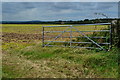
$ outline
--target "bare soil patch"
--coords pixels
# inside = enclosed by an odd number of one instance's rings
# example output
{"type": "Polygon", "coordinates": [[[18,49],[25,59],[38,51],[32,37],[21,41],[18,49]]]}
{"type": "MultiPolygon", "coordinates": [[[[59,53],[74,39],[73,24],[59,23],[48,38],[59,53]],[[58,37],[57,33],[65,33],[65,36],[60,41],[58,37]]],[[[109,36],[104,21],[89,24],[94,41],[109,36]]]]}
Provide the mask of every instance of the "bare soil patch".
{"type": "Polygon", "coordinates": [[[27,42],[33,40],[39,40],[43,37],[42,36],[41,34],[26,34],[12,33],[4,33],[3,32],[2,37],[3,42],[10,42],[12,41],[16,42],[20,41],[27,42]]]}

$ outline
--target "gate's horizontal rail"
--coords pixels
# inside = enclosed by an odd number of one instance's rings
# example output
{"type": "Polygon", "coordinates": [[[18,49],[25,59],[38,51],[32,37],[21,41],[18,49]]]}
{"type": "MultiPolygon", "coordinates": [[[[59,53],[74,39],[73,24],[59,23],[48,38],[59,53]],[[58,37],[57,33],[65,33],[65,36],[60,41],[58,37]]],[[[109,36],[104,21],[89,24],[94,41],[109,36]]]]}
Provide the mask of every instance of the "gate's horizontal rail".
{"type": "MultiPolygon", "coordinates": [[[[81,32],[110,32],[110,30],[94,30],[92,31],[80,31],[81,32]]],[[[44,33],[52,33],[63,32],[64,31],[60,31],[44,31],[44,33]]],[[[65,31],[64,32],[72,32],[70,31],[65,31]]],[[[80,32],[78,31],[72,31],[73,32],[80,32]]]]}
{"type": "Polygon", "coordinates": [[[95,24],[84,24],[72,25],[59,25],[55,26],[57,25],[53,26],[41,26],[44,27],[67,27],[72,26],[76,26],[89,25],[111,25],[111,23],[97,23],[95,24]]]}
{"type": "Polygon", "coordinates": [[[111,23],[97,23],[95,24],[84,24],[72,25],[75,26],[86,25],[111,25],[111,23]]]}
{"type": "MultiPolygon", "coordinates": [[[[95,38],[99,39],[100,38],[105,39],[109,37],[88,37],[91,38],[95,38]]],[[[44,36],[44,38],[54,38],[56,37],[44,36]]],[[[73,38],[87,38],[85,37],[70,37],[73,38]]],[[[71,38],[69,37],[59,37],[62,38],[71,38]]]]}
{"type": "MultiPolygon", "coordinates": [[[[75,42],[63,41],[43,41],[46,42],[50,42],[63,43],[83,43],[88,44],[92,44],[92,42],[75,42]]],[[[100,44],[111,44],[109,43],[97,43],[100,44]]]]}
{"type": "Polygon", "coordinates": [[[44,46],[57,47],[69,47],[76,48],[80,48],[93,49],[100,49],[101,51],[101,48],[90,47],[86,47],[74,46],[64,46],[60,45],[62,46],[54,45],[44,45],[44,46]]]}
{"type": "MultiPolygon", "coordinates": [[[[104,39],[109,38],[107,37],[88,37],[90,38],[101,39],[101,38],[104,39]]],[[[44,36],[44,38],[54,38],[56,37],[44,36]]],[[[73,37],[75,36],[71,37],[72,38],[87,38],[85,37],[73,37]]],[[[62,38],[71,38],[69,37],[59,37],[62,38]]]]}
{"type": "Polygon", "coordinates": [[[41,26],[44,27],[69,27],[73,25],[57,25],[55,26],[41,26]]]}

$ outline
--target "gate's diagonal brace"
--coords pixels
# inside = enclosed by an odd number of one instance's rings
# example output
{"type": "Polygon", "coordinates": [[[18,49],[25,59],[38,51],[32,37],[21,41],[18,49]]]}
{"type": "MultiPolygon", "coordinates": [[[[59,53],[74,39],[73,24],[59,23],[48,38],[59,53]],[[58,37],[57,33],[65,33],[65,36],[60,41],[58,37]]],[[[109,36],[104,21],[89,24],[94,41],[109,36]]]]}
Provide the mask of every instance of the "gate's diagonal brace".
{"type": "Polygon", "coordinates": [[[48,46],[53,40],[55,40],[60,37],[64,32],[65,34],[65,31],[69,29],[71,26],[69,27],[62,32],[62,33],[55,37],[52,41],[47,44],[44,46],[48,46]]]}
{"type": "Polygon", "coordinates": [[[83,33],[76,28],[72,27],[73,28],[77,31],[84,36],[89,40],[95,44],[102,49],[104,50],[106,50],[102,47],[97,43],[91,39],[83,33]]]}

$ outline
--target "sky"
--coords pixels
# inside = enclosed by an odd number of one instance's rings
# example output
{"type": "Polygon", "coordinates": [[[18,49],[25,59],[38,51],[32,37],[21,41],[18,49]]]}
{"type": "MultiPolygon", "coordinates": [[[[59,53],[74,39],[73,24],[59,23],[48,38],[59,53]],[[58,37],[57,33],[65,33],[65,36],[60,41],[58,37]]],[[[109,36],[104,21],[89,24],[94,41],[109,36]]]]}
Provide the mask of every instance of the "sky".
{"type": "Polygon", "coordinates": [[[105,18],[104,16],[100,15],[96,15],[93,13],[103,13],[109,17],[112,18],[117,18],[118,16],[118,2],[9,2],[5,1],[7,2],[2,2],[2,20],[5,21],[32,21],[32,20],[36,21],[37,20],[42,21],[46,21],[63,20],[79,20],[90,19],[101,18],[105,18]]]}
{"type": "Polygon", "coordinates": [[[119,2],[119,0],[0,0],[3,2],[119,2]]]}

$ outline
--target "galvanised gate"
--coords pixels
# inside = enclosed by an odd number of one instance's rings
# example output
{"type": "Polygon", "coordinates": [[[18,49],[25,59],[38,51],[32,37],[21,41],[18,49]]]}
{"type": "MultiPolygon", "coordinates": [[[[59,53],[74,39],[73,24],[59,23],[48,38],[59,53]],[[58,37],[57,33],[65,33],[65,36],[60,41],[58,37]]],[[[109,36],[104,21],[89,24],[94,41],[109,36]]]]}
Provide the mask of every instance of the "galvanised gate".
{"type": "Polygon", "coordinates": [[[81,48],[93,49],[106,50],[110,50],[112,46],[111,47],[112,43],[112,30],[111,23],[98,23],[96,24],[88,24],[72,25],[58,25],[46,26],[42,26],[42,46],[44,47],[49,46],[64,47],[81,48]]]}

